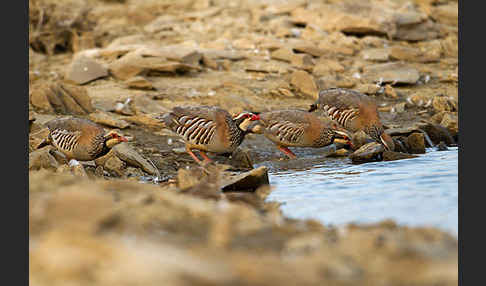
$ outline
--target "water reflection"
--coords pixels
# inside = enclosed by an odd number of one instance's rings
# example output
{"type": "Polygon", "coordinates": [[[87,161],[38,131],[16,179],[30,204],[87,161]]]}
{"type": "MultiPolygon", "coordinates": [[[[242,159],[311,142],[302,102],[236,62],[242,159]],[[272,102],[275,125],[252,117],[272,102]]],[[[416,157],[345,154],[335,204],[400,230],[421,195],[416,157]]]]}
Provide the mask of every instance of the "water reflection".
{"type": "Polygon", "coordinates": [[[269,167],[270,183],[276,187],[267,200],[283,202],[282,210],[288,217],[303,218],[315,218],[326,224],[338,225],[351,222],[370,223],[390,218],[401,224],[416,226],[436,226],[457,235],[458,207],[457,203],[458,179],[458,148],[450,148],[449,151],[437,151],[430,149],[418,158],[387,162],[376,162],[357,165],[353,165],[348,158],[327,158],[321,157],[303,158],[293,161],[268,161],[261,164],[269,167]]]}

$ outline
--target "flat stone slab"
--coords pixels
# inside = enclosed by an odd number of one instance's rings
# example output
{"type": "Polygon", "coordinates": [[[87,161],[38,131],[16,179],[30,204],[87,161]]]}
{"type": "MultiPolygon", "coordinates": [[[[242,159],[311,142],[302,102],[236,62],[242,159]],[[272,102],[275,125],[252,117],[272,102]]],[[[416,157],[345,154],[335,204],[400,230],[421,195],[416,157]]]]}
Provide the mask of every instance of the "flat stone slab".
{"type": "Polygon", "coordinates": [[[96,79],[108,76],[108,70],[100,64],[94,60],[90,58],[83,56],[76,56],[73,60],[68,68],[66,75],[66,79],[77,84],[81,85],[87,83],[96,79]]]}
{"type": "Polygon", "coordinates": [[[268,172],[268,168],[264,166],[236,175],[224,178],[221,187],[223,191],[255,191],[259,187],[265,185],[269,185],[268,172]]]}

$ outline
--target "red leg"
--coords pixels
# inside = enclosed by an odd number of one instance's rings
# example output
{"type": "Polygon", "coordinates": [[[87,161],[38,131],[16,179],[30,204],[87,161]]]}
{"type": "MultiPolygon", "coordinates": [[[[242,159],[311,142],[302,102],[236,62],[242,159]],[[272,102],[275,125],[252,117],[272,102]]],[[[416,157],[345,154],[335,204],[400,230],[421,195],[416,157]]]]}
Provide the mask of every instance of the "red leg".
{"type": "Polygon", "coordinates": [[[291,159],[295,159],[297,156],[290,150],[286,147],[281,146],[277,146],[278,149],[284,153],[291,159]]]}
{"type": "Polygon", "coordinates": [[[204,158],[205,162],[209,163],[213,161],[207,156],[207,155],[204,151],[200,151],[201,156],[204,158]]]}
{"type": "Polygon", "coordinates": [[[186,152],[199,164],[203,163],[202,162],[201,160],[197,158],[197,156],[193,153],[189,147],[189,146],[186,145],[186,152]]]}

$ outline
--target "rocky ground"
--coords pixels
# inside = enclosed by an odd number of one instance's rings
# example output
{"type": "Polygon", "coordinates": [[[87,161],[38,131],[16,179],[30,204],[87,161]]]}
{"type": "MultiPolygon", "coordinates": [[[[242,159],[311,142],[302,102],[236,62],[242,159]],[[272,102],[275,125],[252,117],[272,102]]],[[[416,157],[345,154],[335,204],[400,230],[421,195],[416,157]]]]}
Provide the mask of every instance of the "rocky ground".
{"type": "MultiPolygon", "coordinates": [[[[254,163],[283,158],[282,154],[261,136],[250,134],[232,158],[213,156],[218,163],[201,170],[183,150],[183,143],[155,118],[178,105],[217,105],[233,113],[245,110],[258,111],[293,108],[306,109],[316,98],[319,89],[334,87],[353,88],[376,99],[382,119],[398,146],[397,152],[379,152],[383,161],[407,158],[425,152],[425,147],[446,148],[458,141],[458,1],[427,0],[311,1],[230,1],[208,0],[161,1],[29,0],[29,177],[30,189],[29,204],[30,280],[32,285],[341,285],[457,285],[457,239],[435,228],[407,228],[387,221],[374,225],[350,225],[343,228],[326,227],[315,221],[292,220],[282,216],[278,204],[263,202],[270,190],[265,167],[252,169],[254,163]],[[67,166],[52,147],[36,148],[46,135],[45,121],[64,116],[86,117],[110,129],[117,129],[131,141],[119,145],[103,158],[78,166],[67,166]]],[[[368,154],[378,146],[365,146],[349,158],[356,162],[377,158],[368,154]]],[[[332,156],[349,156],[342,148],[332,156]]]]}

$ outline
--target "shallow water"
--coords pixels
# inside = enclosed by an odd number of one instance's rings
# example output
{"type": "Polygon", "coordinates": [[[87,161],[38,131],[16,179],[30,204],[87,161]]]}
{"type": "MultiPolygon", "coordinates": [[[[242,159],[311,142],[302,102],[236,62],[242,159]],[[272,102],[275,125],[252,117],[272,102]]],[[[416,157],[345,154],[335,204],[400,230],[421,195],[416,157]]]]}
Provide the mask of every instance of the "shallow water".
{"type": "Polygon", "coordinates": [[[413,226],[433,226],[438,227],[456,236],[458,231],[458,147],[443,151],[436,151],[431,148],[417,158],[385,162],[377,162],[353,165],[348,158],[315,158],[304,156],[294,162],[288,161],[268,161],[261,164],[269,167],[269,179],[274,188],[267,201],[277,201],[283,203],[281,209],[286,216],[294,218],[314,218],[326,225],[339,225],[352,222],[363,223],[372,223],[387,219],[392,219],[399,224],[413,226]]]}

